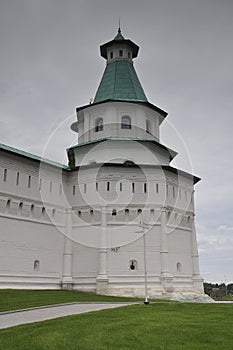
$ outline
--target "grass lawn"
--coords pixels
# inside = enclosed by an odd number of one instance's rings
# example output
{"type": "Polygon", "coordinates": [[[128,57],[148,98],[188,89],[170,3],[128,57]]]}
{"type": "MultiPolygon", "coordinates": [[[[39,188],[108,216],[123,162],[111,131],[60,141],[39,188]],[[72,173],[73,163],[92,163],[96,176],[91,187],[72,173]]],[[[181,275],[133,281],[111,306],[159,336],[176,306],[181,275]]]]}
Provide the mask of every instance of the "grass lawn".
{"type": "Polygon", "coordinates": [[[73,302],[82,302],[87,301],[91,302],[114,301],[137,301],[140,299],[134,298],[115,297],[107,296],[103,296],[90,293],[86,293],[73,291],[59,290],[10,290],[0,290],[0,312],[3,311],[13,310],[32,307],[64,303],[73,302]]]}
{"type": "Polygon", "coordinates": [[[0,330],[0,349],[9,350],[15,349],[20,350],[58,350],[62,349],[77,350],[154,350],[158,349],[171,350],[204,350],[208,349],[215,350],[219,349],[232,350],[233,346],[233,305],[217,304],[205,304],[165,303],[167,304],[133,305],[117,309],[106,310],[61,318],[53,320],[0,330]]]}

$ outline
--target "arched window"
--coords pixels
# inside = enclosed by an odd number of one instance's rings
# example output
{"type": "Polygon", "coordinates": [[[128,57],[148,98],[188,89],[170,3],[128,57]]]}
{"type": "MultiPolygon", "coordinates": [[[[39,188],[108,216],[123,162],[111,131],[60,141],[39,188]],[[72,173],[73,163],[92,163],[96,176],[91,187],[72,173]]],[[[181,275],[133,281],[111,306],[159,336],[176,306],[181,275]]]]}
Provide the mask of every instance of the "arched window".
{"type": "Polygon", "coordinates": [[[117,213],[116,209],[113,209],[112,212],[112,216],[116,216],[117,214],[117,213]]]}
{"type": "Polygon", "coordinates": [[[123,116],[121,122],[121,129],[131,129],[131,118],[128,116],[123,116]]]}
{"type": "Polygon", "coordinates": [[[146,120],[146,133],[152,134],[151,133],[151,124],[150,120],[146,120]]]}
{"type": "Polygon", "coordinates": [[[40,261],[39,260],[35,260],[33,266],[34,271],[39,271],[40,267],[40,261]]]}
{"type": "Polygon", "coordinates": [[[177,265],[177,272],[182,272],[182,266],[180,262],[178,262],[177,265]]]}
{"type": "Polygon", "coordinates": [[[95,127],[95,132],[103,131],[104,127],[103,126],[103,118],[99,118],[96,120],[95,127]]]}

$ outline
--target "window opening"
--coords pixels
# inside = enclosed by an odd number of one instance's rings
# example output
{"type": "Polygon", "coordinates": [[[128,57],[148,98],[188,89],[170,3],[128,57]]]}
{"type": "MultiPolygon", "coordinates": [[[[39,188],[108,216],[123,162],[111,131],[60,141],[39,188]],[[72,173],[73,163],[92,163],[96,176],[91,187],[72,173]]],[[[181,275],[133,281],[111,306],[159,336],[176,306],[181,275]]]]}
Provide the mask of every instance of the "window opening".
{"type": "Polygon", "coordinates": [[[147,193],[147,183],[144,183],[144,193],[147,193]]]}
{"type": "Polygon", "coordinates": [[[159,193],[159,184],[156,184],[156,193],[159,193]]]}
{"type": "Polygon", "coordinates": [[[116,216],[117,214],[117,213],[116,209],[113,209],[112,212],[112,216],[116,216]]]}
{"type": "Polygon", "coordinates": [[[146,133],[152,134],[151,133],[151,124],[150,120],[146,120],[146,133]]]}
{"type": "Polygon", "coordinates": [[[135,193],[135,183],[132,183],[132,192],[135,193]]]}
{"type": "Polygon", "coordinates": [[[123,57],[123,50],[119,50],[119,56],[122,57],[123,57]]]}
{"type": "Polygon", "coordinates": [[[73,185],[73,195],[75,195],[76,189],[75,185],[73,185]]]}
{"type": "Polygon", "coordinates": [[[3,181],[6,182],[7,178],[7,169],[4,169],[3,181]]]}
{"type": "Polygon", "coordinates": [[[28,188],[32,187],[31,186],[31,176],[29,174],[28,179],[28,188]]]}
{"type": "Polygon", "coordinates": [[[19,172],[17,172],[16,177],[16,184],[18,187],[19,183],[19,172]]]}
{"type": "Polygon", "coordinates": [[[99,118],[96,120],[95,131],[96,132],[103,131],[104,128],[103,123],[103,118],[99,118]]]}
{"type": "Polygon", "coordinates": [[[131,129],[131,118],[127,116],[123,116],[122,119],[121,124],[121,128],[124,129],[131,129]]]}

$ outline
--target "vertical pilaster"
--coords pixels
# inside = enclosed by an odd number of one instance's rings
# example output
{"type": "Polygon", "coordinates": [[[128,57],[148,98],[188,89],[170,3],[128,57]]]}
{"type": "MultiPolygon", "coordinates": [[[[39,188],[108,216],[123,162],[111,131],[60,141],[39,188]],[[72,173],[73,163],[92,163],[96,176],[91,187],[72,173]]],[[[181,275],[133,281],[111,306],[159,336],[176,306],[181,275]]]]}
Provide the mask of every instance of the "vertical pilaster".
{"type": "Polygon", "coordinates": [[[167,227],[166,229],[167,223],[167,211],[165,207],[161,208],[161,215],[160,222],[161,226],[160,237],[161,246],[160,250],[161,262],[161,281],[162,285],[166,292],[170,292],[173,291],[173,279],[170,273],[169,272],[168,243],[167,234],[167,227]]]}
{"type": "Polygon", "coordinates": [[[195,286],[198,290],[203,291],[203,279],[201,275],[200,276],[199,261],[198,249],[197,244],[196,233],[194,217],[193,215],[191,219],[192,221],[192,234],[191,238],[192,252],[192,258],[193,274],[193,278],[194,288],[195,286]]]}
{"type": "Polygon", "coordinates": [[[72,277],[72,243],[71,239],[72,231],[72,212],[71,208],[70,208],[66,210],[66,233],[64,245],[63,262],[63,269],[62,284],[62,288],[65,289],[72,289],[73,280],[72,277]]]}
{"type": "Polygon", "coordinates": [[[101,229],[100,238],[99,259],[99,270],[97,278],[97,294],[107,294],[108,286],[107,265],[107,208],[102,206],[101,211],[101,229]]]}

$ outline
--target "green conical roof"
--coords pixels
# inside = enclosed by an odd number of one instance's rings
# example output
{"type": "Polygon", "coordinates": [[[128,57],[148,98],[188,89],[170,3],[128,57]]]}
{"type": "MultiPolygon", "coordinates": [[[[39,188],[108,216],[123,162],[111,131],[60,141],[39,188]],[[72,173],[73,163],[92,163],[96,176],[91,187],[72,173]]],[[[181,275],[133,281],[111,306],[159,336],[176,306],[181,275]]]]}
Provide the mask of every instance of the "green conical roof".
{"type": "Polygon", "coordinates": [[[105,70],[94,100],[94,103],[100,102],[108,99],[115,100],[120,100],[142,102],[146,102],[148,101],[138,78],[136,72],[131,62],[125,61],[115,61],[108,64],[105,70]]]}

